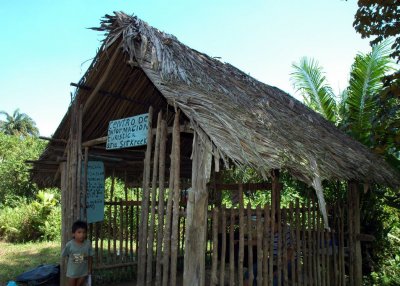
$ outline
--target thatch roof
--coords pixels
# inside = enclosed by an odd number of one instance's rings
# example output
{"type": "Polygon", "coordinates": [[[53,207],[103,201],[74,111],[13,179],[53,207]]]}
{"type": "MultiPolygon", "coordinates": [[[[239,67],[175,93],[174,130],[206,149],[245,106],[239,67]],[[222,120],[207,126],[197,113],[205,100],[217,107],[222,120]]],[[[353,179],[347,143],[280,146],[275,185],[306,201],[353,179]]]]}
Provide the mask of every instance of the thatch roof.
{"type": "MultiPolygon", "coordinates": [[[[212,142],[214,155],[237,164],[248,165],[267,175],[270,169],[283,169],[288,171],[295,177],[307,183],[311,184],[316,175],[323,179],[353,179],[361,182],[382,184],[389,186],[400,186],[400,176],[381,158],[362,145],[339,130],[332,124],[294,98],[277,88],[258,81],[234,67],[190,48],[180,42],[173,36],[160,31],[134,16],[130,16],[123,13],[116,13],[112,16],[106,15],[98,29],[107,33],[104,43],[84,77],[80,80],[76,95],[84,105],[90,95],[109,65],[114,53],[116,58],[111,61],[111,71],[102,84],[100,89],[86,106],[83,121],[83,141],[106,136],[108,121],[147,112],[149,104],[157,110],[169,110],[171,118],[174,109],[179,108],[194,127],[195,131],[207,136],[212,142]]],[[[52,160],[64,150],[58,142],[51,142],[41,158],[42,162],[52,160]]],[[[68,139],[69,115],[67,114],[54,135],[58,139],[68,139]]],[[[39,171],[42,166],[39,161],[35,166],[35,180],[44,184],[51,184],[48,174],[39,171]]],[[[143,159],[143,154],[138,155],[138,150],[124,150],[126,155],[139,162],[143,159]]],[[[190,162],[190,146],[189,151],[184,155],[190,162]]],[[[190,137],[183,145],[190,144],[190,137]]]]}

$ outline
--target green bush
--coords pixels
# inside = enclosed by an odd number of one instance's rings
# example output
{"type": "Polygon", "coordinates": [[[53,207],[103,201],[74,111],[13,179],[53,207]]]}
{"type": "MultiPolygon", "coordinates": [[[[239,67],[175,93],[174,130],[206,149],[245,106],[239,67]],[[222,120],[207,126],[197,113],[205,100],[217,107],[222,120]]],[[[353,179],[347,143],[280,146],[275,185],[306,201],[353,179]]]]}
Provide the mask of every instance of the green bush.
{"type": "Polygon", "coordinates": [[[53,193],[40,191],[37,196],[36,200],[30,203],[25,200],[20,200],[16,207],[3,207],[0,211],[0,237],[6,241],[11,242],[23,242],[41,240],[52,240],[60,237],[61,217],[61,210],[57,200],[56,200],[53,193]]]}

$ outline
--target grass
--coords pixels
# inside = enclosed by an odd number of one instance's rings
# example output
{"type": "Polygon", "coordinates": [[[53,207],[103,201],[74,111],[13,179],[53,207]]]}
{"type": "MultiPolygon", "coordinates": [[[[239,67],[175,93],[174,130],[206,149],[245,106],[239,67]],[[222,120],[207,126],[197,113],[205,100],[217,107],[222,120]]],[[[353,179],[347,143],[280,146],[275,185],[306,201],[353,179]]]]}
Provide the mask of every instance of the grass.
{"type": "Polygon", "coordinates": [[[60,249],[60,241],[48,242],[39,242],[20,244],[7,243],[0,241],[0,286],[6,285],[7,281],[14,280],[16,276],[26,271],[36,267],[42,264],[50,264],[59,263],[61,250],[60,249]]]}

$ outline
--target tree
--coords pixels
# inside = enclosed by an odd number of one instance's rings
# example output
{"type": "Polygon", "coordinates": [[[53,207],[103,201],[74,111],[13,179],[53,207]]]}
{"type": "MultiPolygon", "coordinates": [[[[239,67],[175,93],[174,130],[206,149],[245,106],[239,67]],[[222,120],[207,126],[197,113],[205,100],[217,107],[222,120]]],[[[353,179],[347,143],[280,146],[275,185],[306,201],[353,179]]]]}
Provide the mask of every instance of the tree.
{"type": "Polygon", "coordinates": [[[5,121],[0,121],[0,131],[8,135],[39,136],[39,131],[33,119],[26,114],[19,111],[17,108],[11,115],[4,111],[0,111],[0,115],[5,115],[6,119],[5,121]]]}
{"type": "Polygon", "coordinates": [[[19,198],[34,198],[37,192],[37,188],[33,184],[30,179],[29,170],[29,166],[24,162],[27,160],[36,160],[44,149],[45,145],[44,141],[32,136],[7,135],[0,132],[0,204],[11,205],[19,198]]]}
{"type": "Polygon", "coordinates": [[[383,1],[379,0],[358,0],[358,8],[353,25],[358,33],[360,33],[363,38],[368,38],[372,36],[377,36],[371,43],[372,46],[383,41],[384,39],[391,38],[395,39],[392,45],[393,52],[392,50],[391,56],[399,61],[400,59],[400,11],[399,6],[400,4],[398,0],[387,0],[383,1]]]}
{"type": "MultiPolygon", "coordinates": [[[[381,92],[384,85],[383,80],[386,74],[392,71],[390,56],[391,50],[387,40],[373,46],[371,53],[357,55],[351,69],[350,75],[349,86],[337,97],[332,93],[321,68],[315,60],[302,59],[298,65],[294,64],[291,79],[295,88],[302,94],[305,103],[331,121],[344,131],[376,152],[385,156],[387,161],[394,166],[400,166],[399,146],[395,144],[399,134],[394,130],[387,127],[395,124],[399,127],[400,119],[399,112],[396,113],[395,102],[391,101],[382,102],[383,98],[381,92]],[[388,107],[392,113],[384,114],[382,106],[388,107]],[[318,101],[322,104],[312,104],[318,101]],[[337,98],[336,104],[332,103],[337,98]],[[329,114],[336,114],[330,117],[329,114]],[[383,118],[389,119],[387,122],[383,118]]],[[[387,239],[387,235],[393,228],[392,220],[399,224],[398,209],[389,209],[388,206],[393,206],[400,201],[399,197],[391,190],[377,186],[373,186],[373,191],[361,194],[361,231],[365,233],[373,233],[376,239],[367,256],[365,247],[363,247],[364,267],[365,273],[371,273],[375,269],[379,271],[371,276],[382,285],[381,281],[385,275],[382,269],[386,269],[398,271],[398,267],[385,268],[385,261],[395,261],[390,256],[390,249],[395,249],[387,239]]],[[[390,277],[385,277],[391,281],[387,285],[393,282],[390,277]]]]}
{"type": "Polygon", "coordinates": [[[305,58],[301,59],[299,64],[293,64],[293,71],[291,74],[291,80],[295,89],[302,95],[305,103],[311,108],[320,113],[327,119],[334,123],[340,128],[359,141],[372,148],[376,147],[374,144],[372,127],[375,123],[375,118],[377,103],[379,99],[378,95],[383,85],[382,81],[386,74],[392,70],[391,64],[389,43],[385,41],[373,47],[371,52],[367,54],[360,53],[356,56],[350,72],[350,77],[349,86],[339,95],[335,96],[327,81],[322,68],[315,60],[305,58]]]}
{"type": "MultiPolygon", "coordinates": [[[[400,72],[398,69],[384,79],[384,86],[377,100],[376,115],[373,122],[373,126],[375,145],[375,151],[386,155],[388,161],[400,169],[400,165],[396,159],[400,157],[399,147],[400,145],[400,72]]],[[[391,57],[400,63],[400,4],[399,0],[388,0],[384,1],[372,0],[360,0],[358,3],[358,9],[355,15],[355,20],[353,24],[357,32],[361,34],[362,38],[373,38],[371,45],[379,43],[388,38],[393,39],[392,50],[391,57]]]]}

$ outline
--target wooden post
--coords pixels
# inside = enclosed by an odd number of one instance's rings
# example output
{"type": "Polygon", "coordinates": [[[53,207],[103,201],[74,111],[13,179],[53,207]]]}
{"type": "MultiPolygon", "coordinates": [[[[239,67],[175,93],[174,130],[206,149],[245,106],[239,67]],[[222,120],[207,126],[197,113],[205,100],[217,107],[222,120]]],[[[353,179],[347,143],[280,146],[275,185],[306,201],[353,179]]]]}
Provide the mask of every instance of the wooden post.
{"type": "Polygon", "coordinates": [[[217,207],[216,206],[213,210],[213,218],[212,235],[213,242],[212,247],[212,263],[211,278],[210,285],[213,286],[218,285],[217,269],[218,263],[218,225],[219,211],[217,207]]]}
{"type": "Polygon", "coordinates": [[[164,183],[165,177],[165,165],[166,153],[167,131],[167,124],[165,120],[162,120],[161,130],[160,147],[159,175],[159,186],[158,209],[158,220],[157,243],[157,248],[156,271],[156,286],[161,285],[162,269],[162,242],[163,238],[164,218],[164,195],[165,187],[164,189],[165,181],[164,183]]]}
{"type": "Polygon", "coordinates": [[[152,122],[153,108],[151,107],[149,108],[148,123],[147,146],[144,162],[143,181],[143,193],[141,211],[139,233],[138,264],[138,268],[137,285],[144,285],[145,281],[146,254],[147,243],[148,223],[149,199],[149,189],[150,171],[152,143],[152,122]]]}
{"type": "Polygon", "coordinates": [[[229,285],[234,286],[235,284],[235,264],[234,241],[235,218],[235,214],[233,206],[230,211],[230,219],[229,238],[230,236],[229,245],[230,254],[229,259],[229,285]]]}
{"type": "Polygon", "coordinates": [[[157,122],[156,136],[155,143],[155,148],[153,162],[153,167],[151,197],[151,213],[148,239],[147,258],[147,265],[146,284],[150,286],[152,283],[153,270],[152,264],[153,266],[153,256],[154,236],[155,228],[154,230],[155,222],[155,210],[157,182],[158,174],[160,146],[161,126],[162,112],[160,111],[158,115],[157,122]]]}
{"type": "MultiPolygon", "coordinates": [[[[163,237],[163,242],[164,246],[163,251],[164,251],[163,256],[163,262],[162,285],[167,286],[169,279],[169,264],[170,260],[171,240],[171,227],[172,205],[173,196],[174,178],[174,173],[175,159],[173,155],[174,153],[175,145],[172,141],[171,151],[171,158],[170,169],[169,184],[168,197],[166,210],[165,227],[163,237]]],[[[173,140],[174,142],[174,137],[173,140]]]]}
{"type": "MultiPolygon", "coordinates": [[[[62,250],[65,246],[71,233],[70,228],[70,224],[67,213],[69,209],[68,192],[67,182],[68,182],[67,170],[67,166],[66,162],[62,162],[59,167],[61,176],[61,234],[61,248],[62,250]]],[[[66,285],[67,281],[65,274],[66,274],[66,259],[61,258],[60,269],[60,285],[62,286],[66,285]]]]}
{"type": "Polygon", "coordinates": [[[241,182],[239,185],[239,243],[238,264],[239,262],[238,268],[239,286],[243,286],[243,278],[244,280],[243,274],[244,268],[243,270],[244,256],[244,236],[245,230],[244,215],[244,211],[243,190],[243,185],[241,182]]]}
{"type": "Polygon", "coordinates": [[[348,184],[349,189],[348,190],[349,194],[348,198],[349,210],[349,241],[351,241],[350,245],[352,249],[350,249],[350,260],[354,263],[350,264],[352,268],[350,273],[352,273],[354,277],[350,277],[350,281],[354,281],[353,282],[355,286],[360,286],[362,283],[362,266],[361,247],[360,240],[357,239],[357,236],[360,232],[360,213],[359,196],[357,183],[351,180],[348,184]]]}
{"type": "Polygon", "coordinates": [[[212,156],[210,152],[211,148],[211,142],[204,143],[205,138],[201,139],[196,132],[193,139],[192,162],[192,189],[189,193],[187,208],[187,222],[185,238],[184,272],[183,279],[183,285],[203,286],[205,283],[205,260],[206,238],[207,212],[208,199],[207,184],[210,178],[211,168],[211,162],[212,156]]]}
{"type": "Polygon", "coordinates": [[[252,235],[253,230],[252,225],[252,216],[251,212],[252,212],[250,203],[248,203],[247,208],[247,228],[248,236],[247,240],[248,252],[248,265],[249,281],[249,285],[253,285],[254,278],[253,259],[253,239],[252,235]]]}
{"type": "Polygon", "coordinates": [[[174,181],[173,188],[173,202],[172,217],[171,240],[171,270],[170,285],[176,285],[177,260],[178,250],[178,231],[179,213],[180,191],[180,131],[179,124],[180,112],[178,111],[175,115],[173,130],[173,139],[174,151],[172,155],[175,162],[173,170],[174,181]]]}
{"type": "Polygon", "coordinates": [[[226,244],[226,210],[225,205],[224,205],[221,210],[221,216],[222,220],[221,227],[222,234],[221,243],[221,257],[220,276],[220,285],[225,285],[225,272],[226,244]]]}

